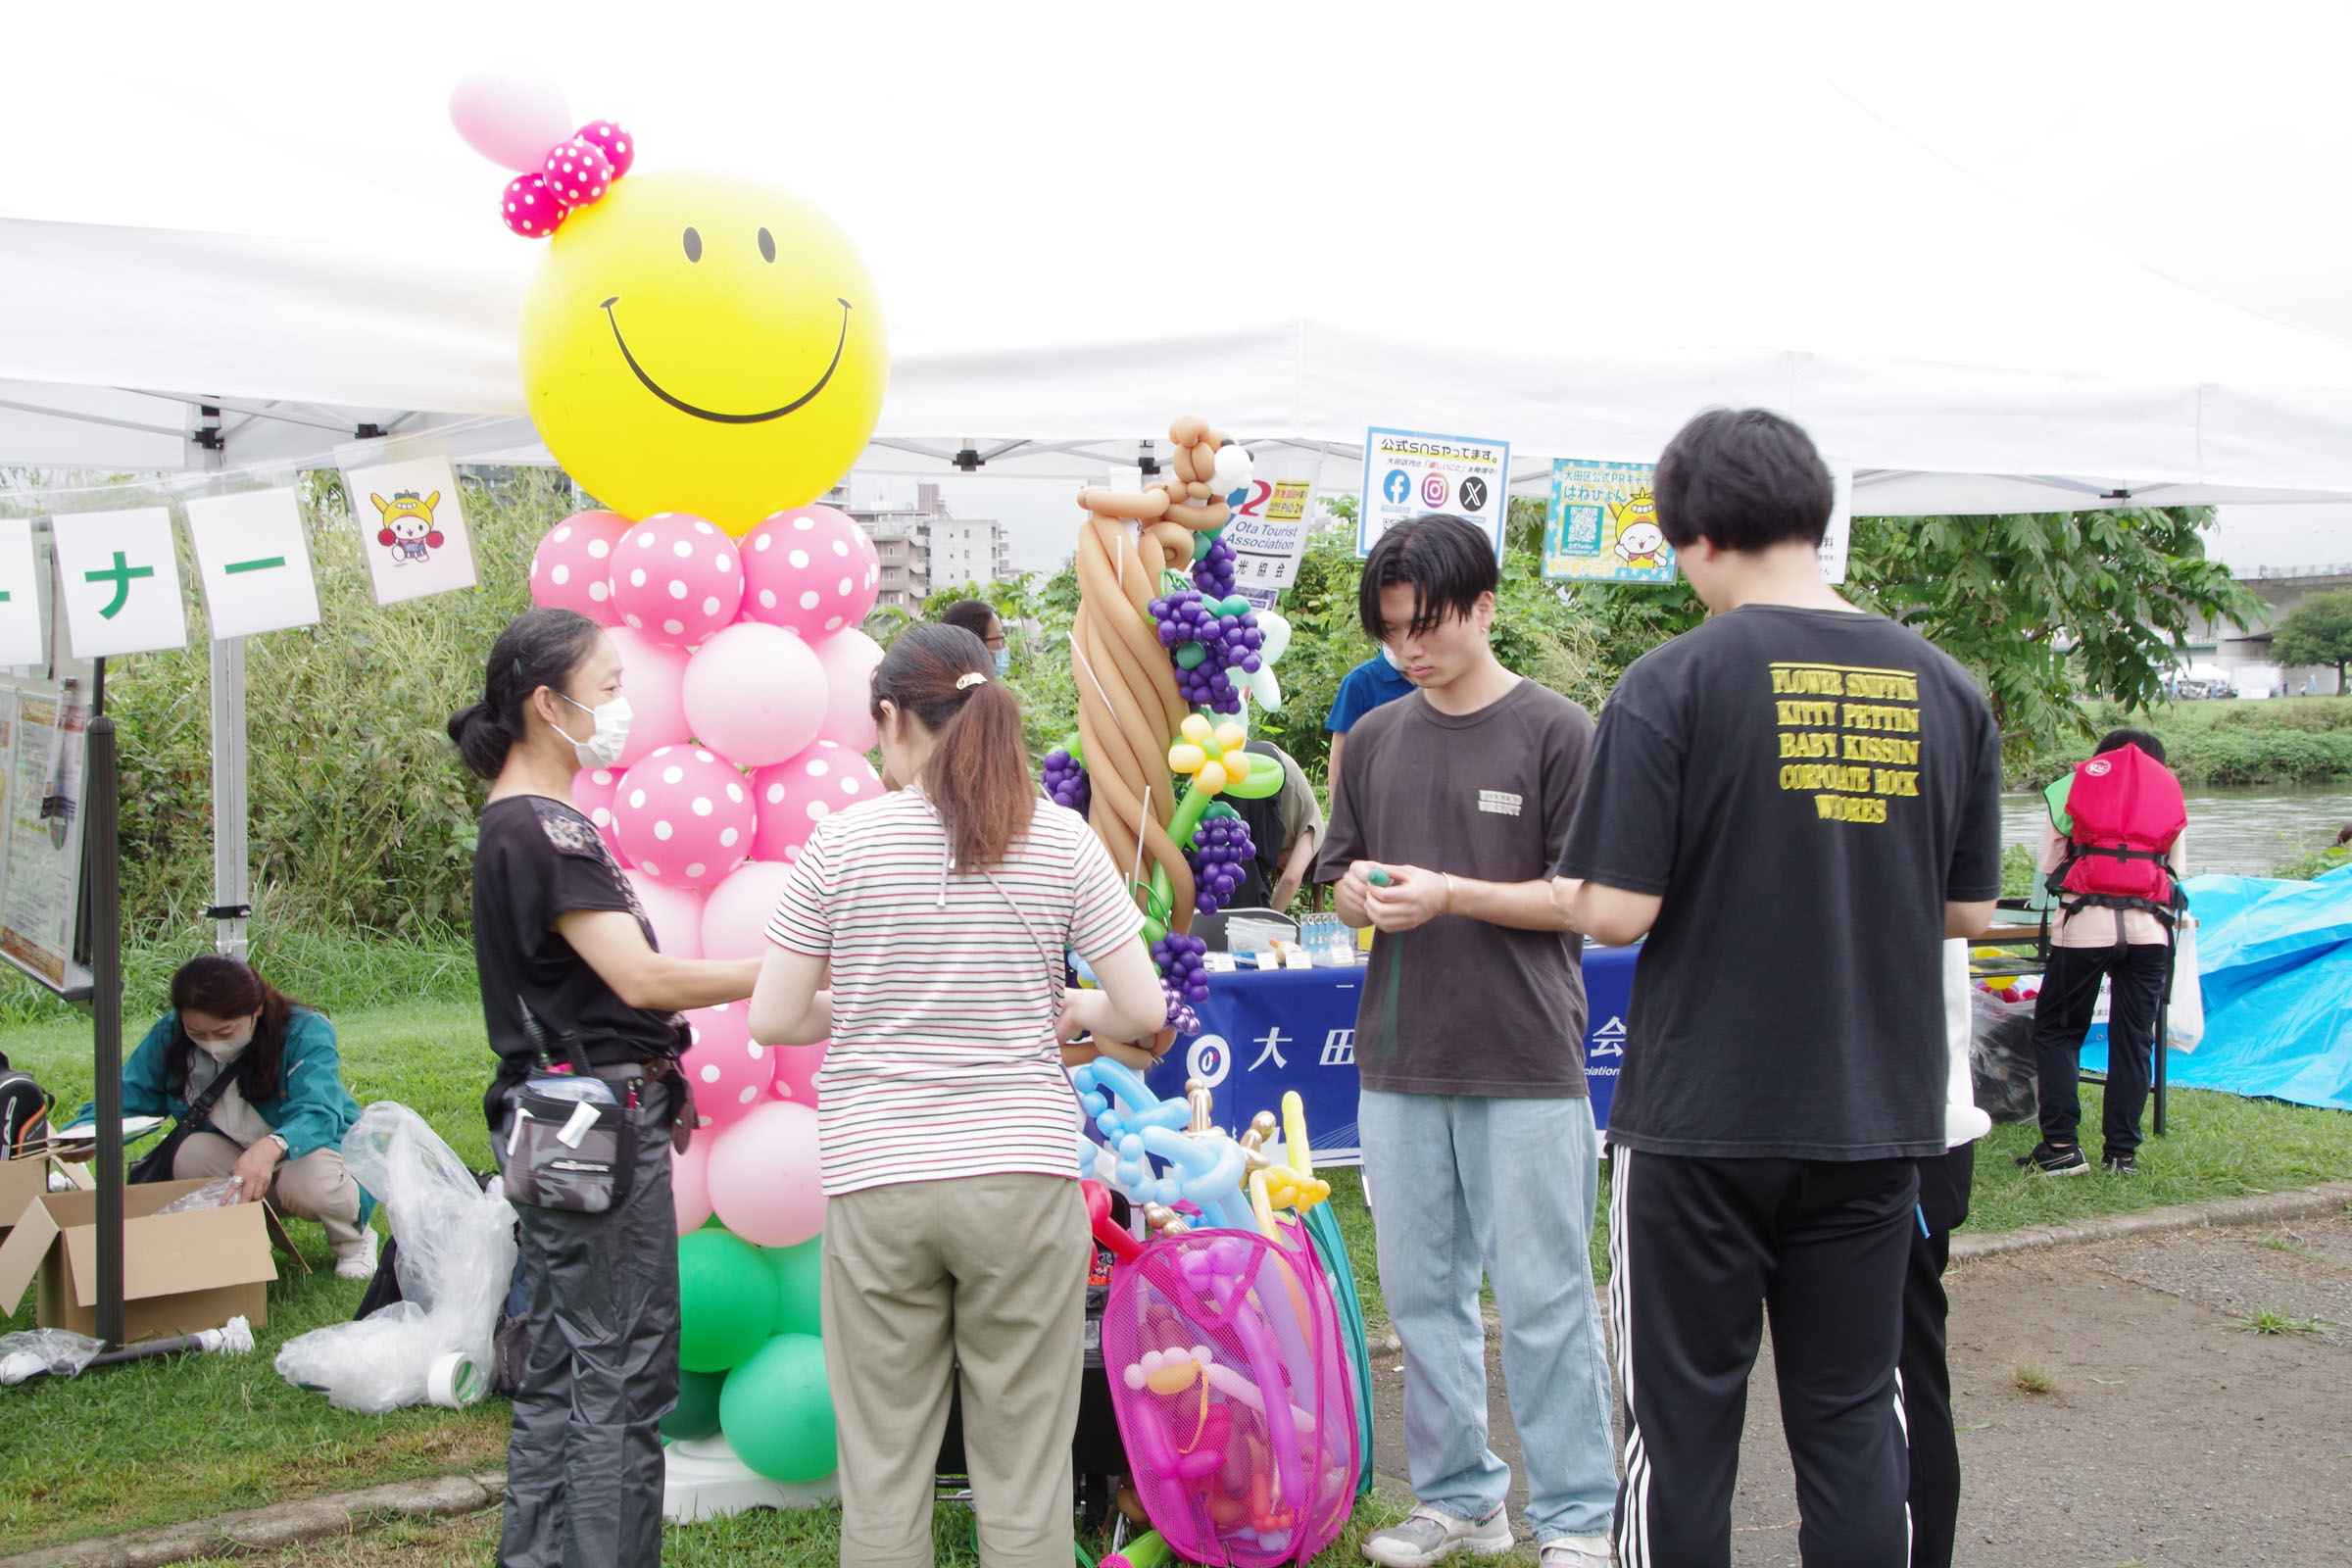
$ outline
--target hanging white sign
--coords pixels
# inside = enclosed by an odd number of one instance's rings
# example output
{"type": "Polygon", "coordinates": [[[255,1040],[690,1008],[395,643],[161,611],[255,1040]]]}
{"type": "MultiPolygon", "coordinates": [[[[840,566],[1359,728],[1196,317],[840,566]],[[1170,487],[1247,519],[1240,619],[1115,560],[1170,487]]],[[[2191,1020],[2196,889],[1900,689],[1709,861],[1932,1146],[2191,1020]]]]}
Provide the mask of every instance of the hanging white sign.
{"type": "Polygon", "coordinates": [[[184,504],[212,637],[219,640],[318,623],[319,616],[316,586],[294,490],[285,488],[192,499],[184,504]]]}
{"type": "Polygon", "coordinates": [[[343,470],[376,602],[383,605],[475,586],[477,581],[469,535],[463,514],[455,470],[445,457],[428,457],[343,470]]]}
{"type": "Polygon", "coordinates": [[[170,513],[165,507],[151,507],[119,512],[59,514],[53,521],[62,600],[74,659],[91,659],[186,646],[186,624],[170,513]]]}
{"type": "Polygon", "coordinates": [[[0,665],[19,666],[45,664],[48,655],[48,643],[42,623],[41,563],[33,541],[31,520],[24,518],[0,518],[0,665]]]}

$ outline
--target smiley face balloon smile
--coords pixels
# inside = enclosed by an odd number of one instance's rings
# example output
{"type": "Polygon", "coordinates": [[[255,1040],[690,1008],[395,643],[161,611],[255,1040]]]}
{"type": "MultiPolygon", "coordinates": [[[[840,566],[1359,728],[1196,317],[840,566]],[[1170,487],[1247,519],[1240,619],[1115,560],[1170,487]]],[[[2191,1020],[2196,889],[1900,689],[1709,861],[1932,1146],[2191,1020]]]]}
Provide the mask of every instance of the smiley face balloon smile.
{"type": "Polygon", "coordinates": [[[639,172],[615,179],[601,199],[566,212],[524,300],[520,360],[530,413],[551,452],[585,489],[627,517],[671,510],[701,515],[738,537],[773,513],[811,502],[839,479],[862,451],[877,419],[888,378],[881,306],[862,262],[837,225],[805,199],[756,180],[722,174],[639,172]]]}

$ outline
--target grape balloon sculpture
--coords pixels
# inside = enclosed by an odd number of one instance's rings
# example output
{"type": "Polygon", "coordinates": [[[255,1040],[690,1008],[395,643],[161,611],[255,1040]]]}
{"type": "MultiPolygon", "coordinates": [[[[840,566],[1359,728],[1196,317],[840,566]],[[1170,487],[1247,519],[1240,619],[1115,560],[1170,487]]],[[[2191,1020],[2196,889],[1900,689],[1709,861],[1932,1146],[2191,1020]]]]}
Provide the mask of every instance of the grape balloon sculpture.
{"type": "MultiPolygon", "coordinates": [[[[525,397],[541,438],[573,478],[604,505],[561,521],[538,543],[529,567],[533,603],[573,609],[606,626],[620,650],[635,724],[618,765],[580,774],[573,796],[607,838],[666,953],[753,953],[777,884],[815,822],[882,793],[862,754],[872,743],[864,691],[880,650],[858,629],[878,596],[879,558],[855,520],[815,502],[848,468],[871,436],[889,375],[882,308],[865,267],[842,229],[801,196],[753,176],[639,168],[636,136],[611,121],[572,122],[560,89],[540,73],[514,68],[468,78],[451,96],[452,119],[468,144],[514,174],[499,200],[509,229],[547,246],[524,301],[519,346],[525,397]]],[[[739,1004],[697,1010],[685,1067],[697,1091],[698,1135],[672,1170],[681,1243],[682,1396],[670,1420],[670,1506],[679,1507],[681,1464],[717,1465],[694,1512],[781,1501],[774,1489],[824,1482],[837,1464],[815,1303],[817,1237],[824,1221],[810,1055],[758,1047],[739,1004]]]]}

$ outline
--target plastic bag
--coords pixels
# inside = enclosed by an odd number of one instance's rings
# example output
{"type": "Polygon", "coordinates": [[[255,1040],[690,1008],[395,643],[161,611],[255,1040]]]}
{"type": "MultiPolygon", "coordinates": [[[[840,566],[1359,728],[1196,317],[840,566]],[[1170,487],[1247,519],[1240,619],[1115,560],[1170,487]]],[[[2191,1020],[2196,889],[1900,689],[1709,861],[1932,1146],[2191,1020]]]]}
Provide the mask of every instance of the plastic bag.
{"type": "Polygon", "coordinates": [[[2171,1049],[2193,1053],[2205,1034],[2205,1013],[2198,968],[2195,922],[2183,920],[2179,928],[2172,979],[2171,997],[2167,1011],[2167,1038],[2171,1049]]]}
{"type": "Polygon", "coordinates": [[[58,1329],[36,1329],[0,1335],[0,1387],[15,1385],[36,1375],[76,1376],[102,1349],[99,1340],[58,1329]]]}
{"type": "Polygon", "coordinates": [[[2035,1116],[2037,1072],[2033,1038],[2034,1003],[2008,1003],[1979,990],[1972,995],[1973,1024],[1970,1058],[1975,1103],[1997,1123],[2025,1121],[2035,1116]]]}
{"type": "Polygon", "coordinates": [[[242,1183],[238,1178],[232,1176],[219,1178],[172,1201],[156,1211],[159,1215],[234,1205],[241,1200],[242,1183]]]}
{"type": "Polygon", "coordinates": [[[516,1261],[514,1209],[496,1186],[486,1192],[441,1139],[411,1108],[383,1101],[368,1106],[341,1144],[345,1164],[357,1181],[385,1202],[397,1244],[395,1267],[403,1298],[365,1318],[301,1335],[282,1347],[274,1365],[290,1383],[323,1392],[337,1408],[375,1412],[426,1401],[432,1367],[454,1352],[479,1366],[491,1364],[493,1330],[516,1261]]]}

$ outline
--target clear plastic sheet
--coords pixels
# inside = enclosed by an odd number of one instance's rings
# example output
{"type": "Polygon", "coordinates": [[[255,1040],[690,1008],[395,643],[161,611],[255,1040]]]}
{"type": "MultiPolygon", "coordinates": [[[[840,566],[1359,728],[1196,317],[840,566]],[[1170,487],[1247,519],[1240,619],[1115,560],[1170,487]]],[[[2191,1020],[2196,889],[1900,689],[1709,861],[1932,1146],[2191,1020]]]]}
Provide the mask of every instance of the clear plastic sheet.
{"type": "Polygon", "coordinates": [[[397,1244],[396,1268],[403,1298],[360,1320],[317,1330],[286,1343],[273,1364],[290,1383],[323,1392],[338,1408],[376,1412],[426,1401],[429,1369],[442,1355],[460,1351],[479,1366],[493,1364],[492,1338],[500,1306],[507,1295],[515,1262],[513,1208],[497,1186],[487,1191],[416,1113],[393,1102],[369,1105],[342,1142],[344,1163],[356,1179],[386,1205],[397,1244]]]}

